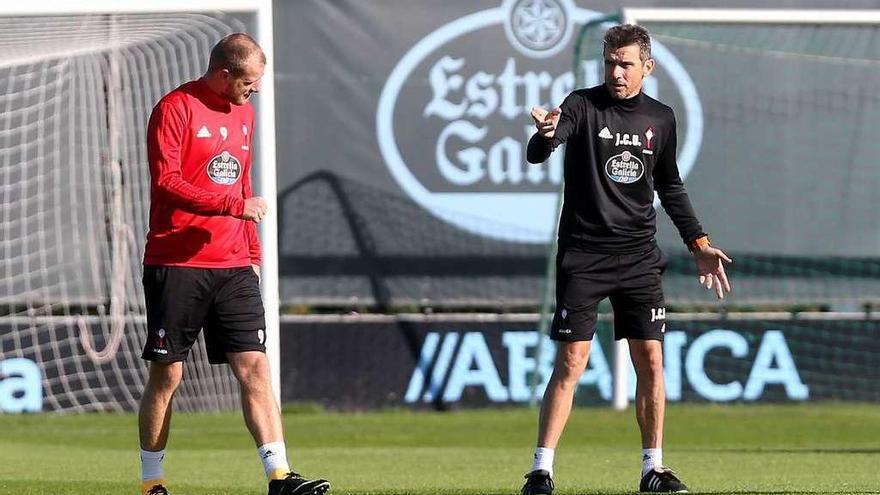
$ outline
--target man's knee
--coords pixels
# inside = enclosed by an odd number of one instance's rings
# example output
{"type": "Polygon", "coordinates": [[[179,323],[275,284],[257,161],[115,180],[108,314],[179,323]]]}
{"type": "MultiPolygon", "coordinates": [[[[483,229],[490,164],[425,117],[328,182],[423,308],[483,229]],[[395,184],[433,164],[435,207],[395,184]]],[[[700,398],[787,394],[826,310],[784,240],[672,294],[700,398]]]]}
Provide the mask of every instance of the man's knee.
{"type": "Polygon", "coordinates": [[[181,381],[183,372],[183,362],[177,362],[165,363],[151,362],[149,372],[149,386],[157,391],[168,393],[173,393],[179,385],[181,381]]]}
{"type": "Polygon", "coordinates": [[[268,387],[270,380],[267,356],[263,353],[254,351],[241,353],[229,354],[229,362],[233,372],[240,384],[244,387],[250,389],[258,389],[268,387]]]}
{"type": "Polygon", "coordinates": [[[587,340],[582,342],[568,342],[560,345],[557,352],[556,361],[556,370],[558,378],[568,383],[573,382],[577,382],[585,369],[588,359],[590,344],[587,340]]]}
{"type": "Polygon", "coordinates": [[[663,359],[662,344],[660,341],[648,340],[644,341],[634,340],[630,340],[629,344],[631,356],[635,370],[640,377],[646,379],[654,377],[662,377],[663,373],[663,359]]]}

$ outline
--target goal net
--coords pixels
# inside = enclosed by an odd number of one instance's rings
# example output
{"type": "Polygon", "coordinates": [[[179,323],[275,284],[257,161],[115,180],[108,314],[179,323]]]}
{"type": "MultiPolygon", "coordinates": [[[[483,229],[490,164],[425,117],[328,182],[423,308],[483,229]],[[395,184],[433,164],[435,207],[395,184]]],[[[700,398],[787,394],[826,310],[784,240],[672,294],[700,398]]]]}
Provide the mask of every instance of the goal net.
{"type": "MultiPolygon", "coordinates": [[[[253,13],[101,13],[50,15],[4,15],[0,9],[0,258],[0,364],[33,362],[40,371],[41,401],[23,400],[28,391],[13,391],[0,399],[5,410],[49,410],[62,411],[135,410],[148,370],[140,355],[147,332],[141,281],[144,236],[148,226],[149,180],[145,141],[146,125],[151,110],[160,97],[183,82],[199,77],[205,70],[210,49],[224,34],[252,29],[253,13]]],[[[238,407],[238,388],[227,368],[208,365],[201,339],[191,353],[175,403],[179,410],[215,410],[238,407]]],[[[9,365],[0,369],[0,380],[20,379],[9,365]]]]}
{"type": "MultiPolygon", "coordinates": [[[[735,258],[732,270],[735,287],[728,304],[743,306],[806,307],[813,309],[855,310],[879,300],[880,238],[876,235],[880,217],[875,206],[880,177],[872,163],[880,147],[869,133],[880,124],[880,112],[875,85],[880,76],[880,12],[747,9],[625,9],[616,21],[643,24],[652,35],[657,68],[645,89],[675,109],[678,120],[679,165],[700,220],[716,242],[735,258]]],[[[670,305],[703,307],[712,301],[711,293],[696,290],[692,260],[665,214],[658,215],[658,241],[672,259],[664,280],[670,305]]],[[[580,37],[575,65],[597,68],[595,81],[601,81],[601,36],[611,23],[594,28],[580,37]]]]}

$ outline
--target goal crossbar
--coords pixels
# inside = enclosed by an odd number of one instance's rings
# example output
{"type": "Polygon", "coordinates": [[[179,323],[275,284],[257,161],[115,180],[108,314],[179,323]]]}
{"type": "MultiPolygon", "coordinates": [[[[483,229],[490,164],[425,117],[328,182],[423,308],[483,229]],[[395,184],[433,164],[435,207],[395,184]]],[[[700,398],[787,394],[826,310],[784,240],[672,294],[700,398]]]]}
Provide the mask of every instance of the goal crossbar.
{"type": "Polygon", "coordinates": [[[620,14],[625,23],[652,22],[686,22],[786,24],[875,24],[880,23],[880,10],[804,9],[731,9],[697,8],[692,9],[678,8],[622,8],[620,14]]]}

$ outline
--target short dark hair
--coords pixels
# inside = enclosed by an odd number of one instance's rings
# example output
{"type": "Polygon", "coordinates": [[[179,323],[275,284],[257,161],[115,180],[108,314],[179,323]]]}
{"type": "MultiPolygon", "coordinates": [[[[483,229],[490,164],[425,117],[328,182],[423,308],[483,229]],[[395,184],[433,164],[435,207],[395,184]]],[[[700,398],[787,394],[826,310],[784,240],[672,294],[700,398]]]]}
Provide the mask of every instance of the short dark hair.
{"type": "Polygon", "coordinates": [[[233,33],[220,40],[213,48],[210,55],[208,72],[225,69],[229,71],[232,75],[237,77],[242,75],[250,58],[256,54],[260,57],[263,64],[266,64],[266,57],[259,45],[252,37],[244,33],[233,33]]]}
{"type": "Polygon", "coordinates": [[[604,45],[606,50],[614,50],[634,44],[639,45],[640,59],[643,62],[651,58],[651,41],[650,36],[647,30],[641,26],[630,24],[623,24],[611,28],[605,33],[604,40],[604,45]]]}

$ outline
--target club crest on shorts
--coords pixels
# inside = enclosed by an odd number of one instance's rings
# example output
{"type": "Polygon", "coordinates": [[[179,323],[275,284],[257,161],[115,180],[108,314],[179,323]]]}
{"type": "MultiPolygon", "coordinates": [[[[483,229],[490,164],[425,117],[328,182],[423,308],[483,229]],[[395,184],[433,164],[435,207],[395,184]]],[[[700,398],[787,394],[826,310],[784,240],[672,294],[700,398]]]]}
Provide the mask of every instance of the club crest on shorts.
{"type": "Polygon", "coordinates": [[[155,353],[164,355],[169,353],[166,347],[165,337],[166,333],[165,328],[161,328],[156,333],[157,337],[155,343],[153,351],[155,353]]]}
{"type": "Polygon", "coordinates": [[[569,314],[568,310],[564,307],[560,309],[559,314],[560,319],[559,324],[559,328],[555,329],[558,334],[571,334],[572,330],[568,326],[567,318],[569,314]]]}
{"type": "Polygon", "coordinates": [[[211,159],[208,164],[206,171],[211,180],[218,184],[225,185],[231,185],[238,181],[242,172],[242,167],[238,159],[227,151],[224,151],[211,159]]]}

